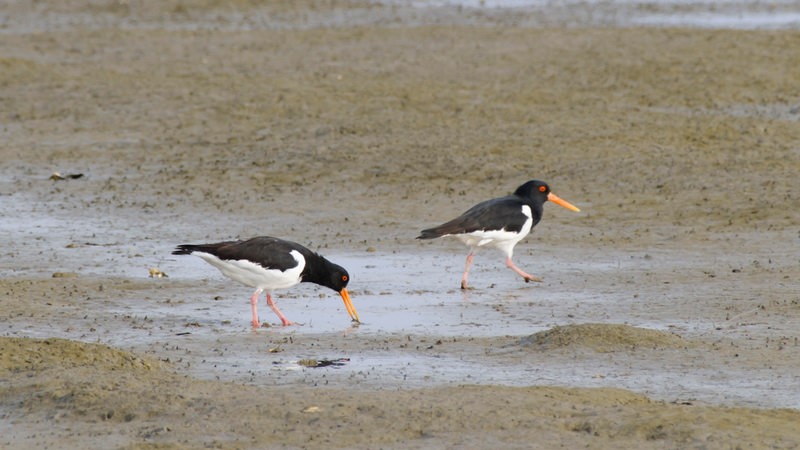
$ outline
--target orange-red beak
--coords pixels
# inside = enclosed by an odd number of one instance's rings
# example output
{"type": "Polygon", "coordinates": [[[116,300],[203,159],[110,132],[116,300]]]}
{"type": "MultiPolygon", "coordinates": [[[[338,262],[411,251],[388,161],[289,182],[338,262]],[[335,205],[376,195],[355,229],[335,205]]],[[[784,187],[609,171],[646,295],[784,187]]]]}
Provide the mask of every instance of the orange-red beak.
{"type": "Polygon", "coordinates": [[[580,212],[580,209],[550,192],[548,195],[547,199],[552,202],[557,204],[565,208],[576,212],[580,212]]]}
{"type": "Polygon", "coordinates": [[[348,291],[344,288],[339,292],[343,300],[348,313],[353,321],[360,323],[358,315],[351,301],[348,291]]]}

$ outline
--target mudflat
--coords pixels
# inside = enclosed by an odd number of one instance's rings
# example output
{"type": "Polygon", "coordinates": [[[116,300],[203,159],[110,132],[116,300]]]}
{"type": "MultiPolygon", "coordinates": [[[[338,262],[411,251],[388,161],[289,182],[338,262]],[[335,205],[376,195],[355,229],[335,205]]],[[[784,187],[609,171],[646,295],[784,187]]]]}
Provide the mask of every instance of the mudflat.
{"type": "Polygon", "coordinates": [[[800,277],[797,176],[800,171],[800,32],[599,26],[543,20],[544,26],[529,26],[541,14],[385,4],[296,2],[159,2],[98,2],[9,2],[0,7],[7,18],[0,41],[0,196],[4,245],[0,268],[0,444],[13,448],[740,448],[795,448],[800,446],[800,277]],[[302,243],[348,268],[353,278],[349,288],[363,325],[352,326],[337,294],[307,285],[275,295],[282,311],[300,326],[249,329],[249,289],[231,283],[197,258],[170,255],[175,245],[271,234],[302,243]],[[549,182],[555,193],[582,208],[575,213],[547,204],[544,219],[516,249],[515,262],[545,282],[526,284],[503,266],[500,254],[478,251],[469,291],[458,289],[466,249],[449,240],[415,241],[418,231],[456,216],[478,201],[506,194],[532,177],[549,182]]]}

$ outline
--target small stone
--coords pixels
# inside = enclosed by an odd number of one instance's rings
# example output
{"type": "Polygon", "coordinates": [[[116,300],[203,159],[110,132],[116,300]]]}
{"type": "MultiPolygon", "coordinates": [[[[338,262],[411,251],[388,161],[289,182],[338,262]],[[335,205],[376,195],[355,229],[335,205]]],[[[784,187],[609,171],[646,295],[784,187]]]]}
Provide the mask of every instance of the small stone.
{"type": "Polygon", "coordinates": [[[52,274],[52,278],[74,278],[78,277],[78,274],[74,272],[55,272],[52,274]]]}

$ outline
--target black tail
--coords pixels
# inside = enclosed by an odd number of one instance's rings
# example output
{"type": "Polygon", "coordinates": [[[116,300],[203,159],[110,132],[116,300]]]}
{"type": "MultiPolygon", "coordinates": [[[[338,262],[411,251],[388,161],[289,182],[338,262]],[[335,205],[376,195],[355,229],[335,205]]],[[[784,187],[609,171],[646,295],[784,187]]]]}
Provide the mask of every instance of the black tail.
{"type": "Polygon", "coordinates": [[[195,251],[197,251],[199,246],[190,244],[182,244],[184,245],[180,245],[171,253],[174,255],[186,255],[190,254],[195,251]]]}
{"type": "Polygon", "coordinates": [[[186,255],[197,251],[211,254],[216,256],[220,256],[219,252],[230,245],[241,243],[241,241],[227,241],[208,244],[183,244],[178,246],[172,253],[174,255],[186,255]]]}
{"type": "Polygon", "coordinates": [[[416,237],[418,238],[416,239],[432,239],[437,238],[443,236],[443,234],[439,232],[437,228],[434,228],[430,229],[422,230],[420,235],[416,237]]]}

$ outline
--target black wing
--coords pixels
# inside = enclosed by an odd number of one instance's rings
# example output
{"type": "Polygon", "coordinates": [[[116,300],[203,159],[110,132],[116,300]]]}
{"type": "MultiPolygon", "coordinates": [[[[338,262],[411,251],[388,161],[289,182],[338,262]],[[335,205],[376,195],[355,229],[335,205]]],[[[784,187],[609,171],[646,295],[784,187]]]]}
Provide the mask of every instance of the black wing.
{"type": "MultiPolygon", "coordinates": [[[[512,195],[482,202],[474,206],[460,216],[439,226],[422,231],[418,239],[430,239],[448,235],[469,233],[474,231],[493,230],[503,229],[514,232],[520,231],[528,218],[522,211],[522,207],[527,204],[518,197],[512,195]]],[[[539,221],[536,212],[532,212],[534,216],[534,224],[539,221]]]]}
{"type": "Polygon", "coordinates": [[[196,245],[186,244],[178,246],[172,254],[190,254],[197,251],[211,254],[223,260],[248,260],[258,264],[268,269],[285,270],[296,266],[297,262],[290,253],[293,249],[299,252],[305,257],[313,252],[297,243],[266,236],[246,240],[221,242],[217,243],[196,245]]]}

